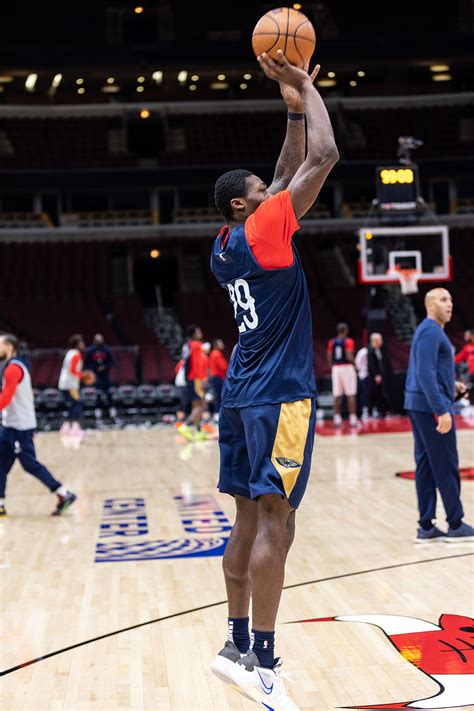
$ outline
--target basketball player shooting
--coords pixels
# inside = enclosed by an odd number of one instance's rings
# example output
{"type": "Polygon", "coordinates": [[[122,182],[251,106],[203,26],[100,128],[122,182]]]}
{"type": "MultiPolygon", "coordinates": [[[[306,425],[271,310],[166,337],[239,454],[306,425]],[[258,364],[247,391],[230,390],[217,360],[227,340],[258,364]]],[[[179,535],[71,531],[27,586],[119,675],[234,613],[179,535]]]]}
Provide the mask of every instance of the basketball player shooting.
{"type": "Polygon", "coordinates": [[[297,709],[286,692],[280,672],[281,661],[274,656],[275,625],[284,579],[285,561],[295,534],[295,513],[303,497],[309,477],[315,426],[315,386],[310,302],[304,273],[292,237],[299,228],[298,221],[310,208],[339,157],[328,113],[313,83],[320,66],[311,74],[290,64],[280,50],[276,62],[264,53],[257,58],[266,76],[280,83],[289,110],[286,136],[272,183],[268,188],[261,178],[245,170],[233,170],[222,175],[215,184],[215,203],[228,222],[214,242],[210,268],[223,288],[228,290],[239,332],[239,342],[232,355],[223,389],[219,425],[220,465],[219,490],[235,497],[236,519],[223,560],[228,600],[228,641],[210,666],[217,676],[267,708],[297,709]],[[249,607],[252,594],[252,642],[249,633],[249,607]]]}

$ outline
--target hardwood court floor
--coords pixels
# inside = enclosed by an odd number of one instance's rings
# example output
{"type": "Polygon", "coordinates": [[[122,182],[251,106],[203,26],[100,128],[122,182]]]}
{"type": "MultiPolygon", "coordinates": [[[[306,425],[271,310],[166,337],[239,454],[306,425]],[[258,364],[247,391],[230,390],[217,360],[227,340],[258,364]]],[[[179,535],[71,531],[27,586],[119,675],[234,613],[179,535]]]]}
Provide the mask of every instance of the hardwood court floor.
{"type": "MultiPolygon", "coordinates": [[[[0,707],[5,710],[132,710],[222,711],[258,708],[213,677],[207,666],[226,638],[226,607],[220,555],[157,559],[156,555],[202,551],[203,541],[213,538],[216,551],[228,531],[212,531],[213,508],[225,512],[216,523],[226,529],[225,515],[232,520],[233,501],[215,491],[218,455],[216,442],[187,445],[171,428],[93,433],[79,449],[64,448],[57,433],[40,434],[37,439],[38,455],[79,497],[76,505],[61,518],[49,517],[55,502],[45,489],[15,465],[8,483],[8,518],[0,521],[2,604],[1,669],[6,673],[2,678],[0,707]],[[130,505],[139,510],[120,517],[122,529],[111,523],[113,507],[130,505]],[[200,525],[185,523],[193,518],[185,507],[194,502],[200,512],[200,525]],[[23,668],[15,668],[39,657],[47,657],[23,668]]],[[[411,434],[401,433],[344,437],[316,437],[312,479],[297,518],[296,540],[289,557],[277,634],[277,648],[293,681],[286,685],[300,708],[321,711],[338,707],[412,701],[433,696],[441,690],[434,677],[443,663],[447,693],[424,703],[423,708],[474,708],[474,698],[466,698],[459,684],[472,682],[473,676],[458,677],[461,654],[474,674],[472,624],[446,617],[441,626],[454,625],[455,631],[433,654],[424,647],[425,673],[404,659],[378,626],[351,621],[297,622],[306,619],[368,615],[412,617],[436,625],[441,615],[473,616],[473,546],[469,544],[418,547],[413,544],[416,522],[414,482],[393,476],[413,467],[411,434]],[[455,649],[459,637],[467,641],[460,652],[455,649]]],[[[474,464],[471,430],[458,432],[461,466],[474,464]]],[[[466,520],[474,522],[473,483],[462,482],[466,520]]],[[[405,638],[403,655],[415,660],[420,639],[405,638]]],[[[403,632],[403,620],[392,617],[392,633],[403,632]]]]}

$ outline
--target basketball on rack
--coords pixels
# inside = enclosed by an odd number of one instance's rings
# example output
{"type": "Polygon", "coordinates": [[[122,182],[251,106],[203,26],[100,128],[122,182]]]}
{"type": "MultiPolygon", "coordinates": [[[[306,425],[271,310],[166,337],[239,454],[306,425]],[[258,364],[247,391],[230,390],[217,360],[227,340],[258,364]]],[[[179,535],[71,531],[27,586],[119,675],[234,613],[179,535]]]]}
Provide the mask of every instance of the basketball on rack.
{"type": "Polygon", "coordinates": [[[282,7],[267,12],[257,23],[252,33],[252,46],[256,57],[265,52],[273,59],[278,59],[277,51],[281,49],[290,63],[301,68],[305,67],[309,62],[316,46],[316,34],[313,26],[309,19],[302,13],[292,8],[282,7]]]}

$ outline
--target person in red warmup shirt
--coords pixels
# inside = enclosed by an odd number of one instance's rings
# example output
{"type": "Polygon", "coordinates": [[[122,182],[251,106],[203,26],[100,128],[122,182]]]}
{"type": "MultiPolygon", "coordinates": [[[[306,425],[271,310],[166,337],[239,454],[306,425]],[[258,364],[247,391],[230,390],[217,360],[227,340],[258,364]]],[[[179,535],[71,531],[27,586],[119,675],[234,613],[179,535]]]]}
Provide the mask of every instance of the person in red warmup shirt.
{"type": "Polygon", "coordinates": [[[223,353],[225,345],[222,339],[215,339],[212,343],[212,349],[210,355],[210,383],[214,396],[214,408],[216,413],[218,414],[220,408],[222,387],[224,382],[228,366],[228,362],[223,353]]]}
{"type": "Polygon", "coordinates": [[[465,331],[464,336],[465,344],[459,353],[455,355],[454,359],[456,364],[463,362],[467,362],[469,377],[469,383],[470,387],[469,392],[471,406],[474,402],[474,329],[469,329],[465,331]]]}
{"type": "Polygon", "coordinates": [[[30,371],[27,364],[18,354],[18,339],[12,334],[1,334],[0,339],[0,361],[6,363],[3,374],[0,396],[0,410],[2,414],[2,423],[0,429],[0,516],[6,516],[5,493],[7,476],[17,458],[24,470],[36,478],[57,496],[57,505],[52,515],[61,515],[76,499],[76,495],[55,479],[47,468],[37,460],[34,443],[34,435],[37,425],[30,371]]]}
{"type": "Polygon", "coordinates": [[[188,402],[191,402],[191,414],[183,424],[178,427],[178,431],[187,439],[191,441],[198,439],[207,439],[206,433],[201,431],[201,422],[204,409],[204,389],[203,380],[204,370],[206,367],[202,347],[203,334],[201,328],[197,325],[190,325],[186,331],[187,339],[183,347],[181,359],[183,363],[182,369],[185,383],[185,397],[188,402]],[[189,426],[191,422],[195,428],[194,433],[189,426]]]}

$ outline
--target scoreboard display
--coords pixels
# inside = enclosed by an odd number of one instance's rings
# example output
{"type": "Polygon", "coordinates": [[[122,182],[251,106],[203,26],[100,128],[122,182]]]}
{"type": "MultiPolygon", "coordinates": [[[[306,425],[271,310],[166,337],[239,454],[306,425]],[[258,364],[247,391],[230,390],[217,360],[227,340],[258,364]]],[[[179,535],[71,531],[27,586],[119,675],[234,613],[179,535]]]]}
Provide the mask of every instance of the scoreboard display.
{"type": "Polygon", "coordinates": [[[384,211],[401,211],[410,212],[416,210],[419,193],[418,170],[417,165],[411,165],[405,166],[398,165],[394,166],[385,166],[376,168],[376,189],[379,208],[384,211]]]}

